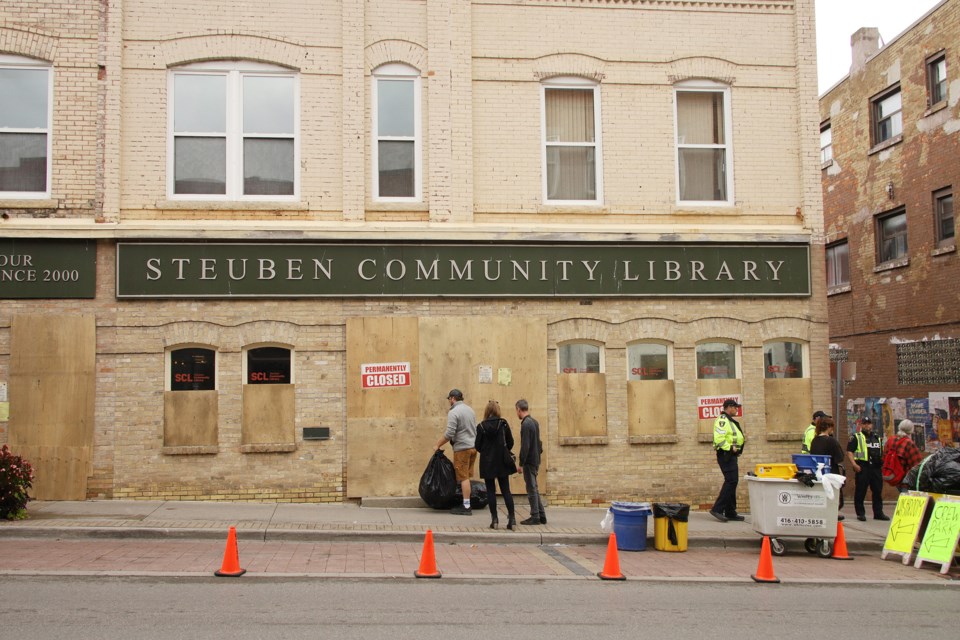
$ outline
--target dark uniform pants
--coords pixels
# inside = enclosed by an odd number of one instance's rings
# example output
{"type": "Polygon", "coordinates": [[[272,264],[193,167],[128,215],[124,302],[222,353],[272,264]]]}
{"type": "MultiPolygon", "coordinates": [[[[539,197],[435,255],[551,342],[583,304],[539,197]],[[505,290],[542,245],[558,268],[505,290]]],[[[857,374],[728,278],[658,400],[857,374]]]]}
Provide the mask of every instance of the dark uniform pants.
{"type": "Polygon", "coordinates": [[[717,460],[724,479],[722,487],[713,507],[713,511],[728,516],[737,515],[737,502],[736,491],[739,479],[738,458],[733,452],[717,450],[717,460]]]}
{"type": "Polygon", "coordinates": [[[882,496],[883,486],[882,469],[878,466],[874,466],[864,462],[859,463],[861,470],[855,476],[855,490],[854,501],[855,511],[858,516],[865,515],[865,507],[864,502],[868,487],[871,491],[873,515],[876,517],[883,514],[883,507],[882,496]]]}

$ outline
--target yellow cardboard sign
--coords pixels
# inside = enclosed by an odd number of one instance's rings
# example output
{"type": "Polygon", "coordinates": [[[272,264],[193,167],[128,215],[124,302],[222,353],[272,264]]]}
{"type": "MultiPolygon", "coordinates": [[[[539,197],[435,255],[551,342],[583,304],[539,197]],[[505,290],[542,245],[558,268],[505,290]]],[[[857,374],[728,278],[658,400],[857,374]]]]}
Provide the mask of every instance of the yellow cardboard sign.
{"type": "Polygon", "coordinates": [[[960,501],[948,500],[938,500],[936,502],[917,555],[918,563],[922,560],[949,566],[952,561],[960,533],[960,501]]]}
{"type": "Polygon", "coordinates": [[[884,558],[887,552],[894,552],[909,556],[912,552],[918,535],[918,531],[930,497],[926,495],[915,495],[901,494],[898,499],[897,505],[892,518],[884,546],[884,558]]]}

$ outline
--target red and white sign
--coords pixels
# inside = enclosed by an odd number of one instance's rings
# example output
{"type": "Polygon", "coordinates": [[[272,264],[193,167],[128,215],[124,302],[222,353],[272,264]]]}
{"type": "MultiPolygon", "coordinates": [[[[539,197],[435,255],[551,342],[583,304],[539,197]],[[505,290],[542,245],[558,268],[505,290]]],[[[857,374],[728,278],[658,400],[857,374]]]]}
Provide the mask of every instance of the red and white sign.
{"type": "MultiPolygon", "coordinates": [[[[699,419],[715,419],[720,415],[724,401],[731,398],[741,405],[741,396],[737,394],[735,395],[701,397],[698,398],[698,413],[699,419]]],[[[738,408],[733,415],[735,417],[742,415],[742,408],[738,408]]]]}
{"type": "Polygon", "coordinates": [[[385,388],[411,386],[411,369],[409,361],[399,363],[383,363],[361,364],[361,372],[362,388],[366,389],[373,388],[385,388]]]}

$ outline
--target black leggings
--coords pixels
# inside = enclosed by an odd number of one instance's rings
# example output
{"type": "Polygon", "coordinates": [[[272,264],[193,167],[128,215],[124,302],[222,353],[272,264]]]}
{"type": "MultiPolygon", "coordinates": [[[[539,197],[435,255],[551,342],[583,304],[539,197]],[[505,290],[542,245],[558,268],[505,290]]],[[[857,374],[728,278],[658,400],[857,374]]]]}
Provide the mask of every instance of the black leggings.
{"type": "Polygon", "coordinates": [[[515,518],[515,510],[513,497],[510,489],[509,476],[504,476],[499,478],[484,478],[487,490],[488,504],[489,509],[493,518],[497,518],[497,499],[495,482],[499,482],[500,489],[503,499],[508,511],[508,518],[515,518]]]}

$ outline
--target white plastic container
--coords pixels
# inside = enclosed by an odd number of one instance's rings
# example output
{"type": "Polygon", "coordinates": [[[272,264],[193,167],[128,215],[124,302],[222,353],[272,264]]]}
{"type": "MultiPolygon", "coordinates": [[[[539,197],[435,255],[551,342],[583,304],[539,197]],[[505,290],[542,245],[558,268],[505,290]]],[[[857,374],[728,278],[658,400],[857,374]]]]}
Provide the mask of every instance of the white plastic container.
{"type": "Polygon", "coordinates": [[[747,476],[752,525],[756,532],[765,536],[832,539],[836,537],[839,502],[839,492],[835,491],[832,498],[828,497],[821,482],[815,482],[811,488],[795,479],[785,479],[747,476]]]}

